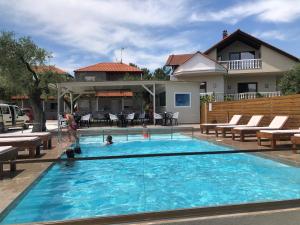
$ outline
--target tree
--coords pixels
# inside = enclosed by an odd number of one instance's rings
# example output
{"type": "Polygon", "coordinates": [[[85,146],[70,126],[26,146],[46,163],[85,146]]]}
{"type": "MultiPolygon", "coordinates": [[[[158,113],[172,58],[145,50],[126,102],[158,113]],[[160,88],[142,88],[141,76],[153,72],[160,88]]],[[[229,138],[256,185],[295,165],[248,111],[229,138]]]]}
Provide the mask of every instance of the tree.
{"type": "Polygon", "coordinates": [[[141,69],[143,72],[143,77],[142,75],[143,79],[144,80],[151,80],[153,75],[152,74],[149,69],[145,68],[141,68],[141,69]]]}
{"type": "Polygon", "coordinates": [[[167,72],[165,67],[161,67],[163,68],[158,68],[154,71],[153,76],[153,80],[169,80],[170,78],[170,77],[167,72]]]}
{"type": "Polygon", "coordinates": [[[298,63],[298,64],[285,74],[280,81],[279,85],[283,94],[299,94],[300,92],[300,63],[298,63]]]}
{"type": "Polygon", "coordinates": [[[42,109],[42,103],[41,96],[43,95],[47,96],[51,93],[49,87],[49,82],[55,82],[56,78],[51,71],[38,72],[37,67],[44,66],[46,61],[51,57],[50,53],[39,47],[32,41],[30,37],[24,37],[16,38],[13,32],[2,32],[0,36],[0,71],[1,79],[6,81],[6,88],[10,88],[20,93],[27,95],[34,114],[34,121],[33,132],[42,131],[46,130],[45,122],[46,123],[45,115],[42,109]]]}

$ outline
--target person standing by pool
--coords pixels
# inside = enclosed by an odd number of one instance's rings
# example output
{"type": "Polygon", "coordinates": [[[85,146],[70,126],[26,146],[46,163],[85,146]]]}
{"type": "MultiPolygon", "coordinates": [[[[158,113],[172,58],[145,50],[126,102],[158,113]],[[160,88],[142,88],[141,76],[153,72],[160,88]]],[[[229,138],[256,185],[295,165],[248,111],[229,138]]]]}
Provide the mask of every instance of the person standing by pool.
{"type": "Polygon", "coordinates": [[[77,145],[79,140],[77,136],[77,127],[78,129],[77,123],[76,123],[73,115],[71,114],[66,114],[66,120],[68,128],[68,136],[70,143],[72,140],[71,136],[73,136],[75,140],[76,144],[77,147],[77,145]]]}
{"type": "Polygon", "coordinates": [[[149,135],[147,127],[145,123],[144,122],[142,126],[143,128],[142,134],[145,139],[149,138],[150,135],[149,135]]]}

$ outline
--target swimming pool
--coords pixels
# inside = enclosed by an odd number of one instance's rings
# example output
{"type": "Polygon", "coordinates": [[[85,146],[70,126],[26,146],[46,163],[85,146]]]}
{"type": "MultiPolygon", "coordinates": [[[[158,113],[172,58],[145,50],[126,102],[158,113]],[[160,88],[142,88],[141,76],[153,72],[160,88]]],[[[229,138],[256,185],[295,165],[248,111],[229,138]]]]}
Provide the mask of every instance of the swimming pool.
{"type": "MultiPolygon", "coordinates": [[[[1,222],[3,224],[72,219],[112,215],[130,214],[135,213],[197,207],[202,207],[244,203],[293,199],[300,197],[300,168],[289,166],[248,154],[223,154],[219,155],[203,155],[145,158],[77,161],[69,167],[63,163],[56,163],[49,170],[45,172],[43,177],[33,185],[23,198],[19,200],[15,207],[11,209],[1,222]]],[[[228,150],[230,148],[191,138],[178,134],[176,139],[170,140],[134,140],[127,142],[123,136],[114,137],[115,143],[111,146],[102,146],[102,140],[97,137],[85,137],[81,139],[82,156],[95,156],[102,155],[163,152],[228,150]]]]}

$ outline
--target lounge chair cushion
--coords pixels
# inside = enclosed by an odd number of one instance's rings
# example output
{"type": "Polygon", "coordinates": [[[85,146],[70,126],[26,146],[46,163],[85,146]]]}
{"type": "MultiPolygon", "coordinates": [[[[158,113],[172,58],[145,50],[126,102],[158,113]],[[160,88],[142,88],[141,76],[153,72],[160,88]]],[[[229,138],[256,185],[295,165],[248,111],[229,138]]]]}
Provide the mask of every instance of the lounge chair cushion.
{"type": "Polygon", "coordinates": [[[288,118],[288,116],[275,116],[271,123],[270,123],[269,127],[272,128],[277,129],[281,129],[284,125],[288,118]]]}
{"type": "Polygon", "coordinates": [[[11,150],[12,149],[14,148],[11,146],[0,146],[0,155],[5,153],[11,150]]]}
{"type": "Polygon", "coordinates": [[[300,133],[300,129],[291,129],[289,130],[260,130],[261,133],[265,133],[278,134],[286,134],[293,133],[291,134],[296,133],[300,133]]]}
{"type": "Polygon", "coordinates": [[[0,143],[11,142],[23,142],[30,141],[34,141],[40,139],[37,137],[15,137],[13,138],[0,138],[0,143]]]}
{"type": "Polygon", "coordinates": [[[259,124],[263,117],[262,115],[255,115],[251,117],[247,124],[241,125],[220,125],[217,127],[222,128],[228,128],[243,127],[255,127],[259,124]]]}
{"type": "Polygon", "coordinates": [[[0,134],[0,138],[5,137],[36,137],[47,136],[51,134],[50,132],[36,132],[34,133],[12,133],[0,134]]]}
{"type": "Polygon", "coordinates": [[[243,115],[234,115],[229,122],[229,125],[234,125],[238,124],[238,123],[240,120],[242,116],[243,115]]]}
{"type": "Polygon", "coordinates": [[[296,134],[293,136],[300,137],[300,134],[296,134]]]}

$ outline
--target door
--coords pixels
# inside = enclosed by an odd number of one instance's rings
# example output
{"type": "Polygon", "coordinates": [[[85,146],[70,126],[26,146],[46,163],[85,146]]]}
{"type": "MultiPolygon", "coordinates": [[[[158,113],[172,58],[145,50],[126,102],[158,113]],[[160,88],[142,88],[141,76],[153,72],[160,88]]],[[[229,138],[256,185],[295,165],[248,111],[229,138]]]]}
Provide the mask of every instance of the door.
{"type": "Polygon", "coordinates": [[[117,114],[121,112],[121,99],[112,99],[111,102],[111,111],[113,114],[117,114]]]}
{"type": "Polygon", "coordinates": [[[16,124],[16,118],[15,107],[10,105],[9,107],[11,115],[12,125],[13,126],[17,125],[16,124]]]}
{"type": "Polygon", "coordinates": [[[18,126],[23,126],[26,121],[25,117],[26,117],[24,113],[21,111],[19,107],[15,106],[14,105],[15,119],[15,125],[18,126]]]}
{"type": "Polygon", "coordinates": [[[251,83],[238,83],[238,93],[254,92],[257,92],[257,83],[253,82],[251,83]]]}
{"type": "Polygon", "coordinates": [[[1,108],[3,119],[4,126],[5,128],[12,127],[12,118],[10,109],[8,105],[4,105],[0,106],[1,108]]]}

